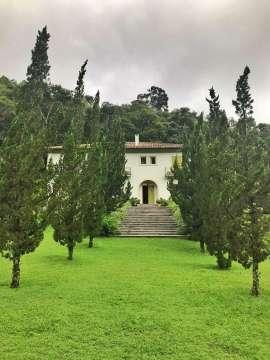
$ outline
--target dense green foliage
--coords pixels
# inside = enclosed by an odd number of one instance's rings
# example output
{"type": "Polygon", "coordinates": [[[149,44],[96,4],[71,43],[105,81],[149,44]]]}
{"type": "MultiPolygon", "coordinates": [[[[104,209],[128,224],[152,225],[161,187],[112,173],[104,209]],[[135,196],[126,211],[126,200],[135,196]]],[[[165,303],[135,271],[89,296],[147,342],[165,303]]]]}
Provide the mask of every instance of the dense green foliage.
{"type": "Polygon", "coordinates": [[[20,262],[21,256],[34,251],[43,238],[43,232],[46,225],[46,218],[44,214],[48,192],[48,183],[49,179],[44,169],[43,155],[46,148],[45,138],[42,134],[38,134],[33,138],[28,126],[31,121],[36,118],[37,114],[24,114],[17,116],[10,129],[6,138],[0,149],[0,250],[2,255],[12,261],[13,265],[11,287],[18,288],[20,281],[20,262]]]}
{"type": "Polygon", "coordinates": [[[206,145],[204,152],[204,168],[201,174],[203,187],[203,191],[200,190],[199,199],[200,211],[202,222],[202,231],[207,248],[210,254],[216,256],[218,267],[224,269],[231,267],[231,246],[228,234],[233,224],[234,216],[231,205],[238,193],[238,174],[235,172],[234,161],[235,156],[234,151],[234,145],[231,138],[231,131],[228,120],[224,111],[220,109],[219,97],[212,87],[209,91],[210,99],[207,99],[209,106],[208,124],[205,141],[206,145]]]}
{"type": "Polygon", "coordinates": [[[135,360],[139,359],[150,360],[188,360],[192,359],[213,360],[268,360],[270,349],[270,336],[269,332],[270,320],[270,263],[266,262],[261,266],[263,297],[256,299],[246,296],[249,283],[249,273],[236,264],[230,272],[215,271],[215,261],[211,257],[199,254],[195,242],[175,239],[120,239],[114,238],[97,239],[95,248],[87,252],[87,242],[78,245],[74,262],[65,262],[65,249],[53,243],[51,230],[47,230],[45,240],[33,255],[24,257],[22,264],[23,273],[22,286],[19,292],[11,292],[5,285],[8,279],[9,264],[5,260],[0,260],[1,301],[0,306],[1,352],[1,360],[50,360],[54,359],[77,360],[135,360]]]}
{"type": "Polygon", "coordinates": [[[184,233],[186,234],[187,233],[186,229],[186,225],[184,223],[180,209],[180,207],[171,199],[169,199],[168,203],[168,207],[171,211],[174,218],[178,227],[179,233],[179,234],[184,233]]]}
{"type": "Polygon", "coordinates": [[[186,134],[184,144],[182,151],[182,162],[181,164],[176,160],[172,168],[172,172],[168,178],[168,188],[171,193],[173,201],[180,207],[182,216],[187,228],[191,233],[193,238],[200,241],[201,251],[204,252],[204,235],[202,229],[203,224],[202,215],[203,209],[202,202],[200,198],[204,186],[206,166],[205,165],[206,154],[205,133],[205,126],[202,115],[189,133],[186,134]]]}
{"type": "Polygon", "coordinates": [[[103,161],[105,165],[105,173],[103,187],[104,185],[104,201],[106,212],[109,213],[122,206],[130,197],[130,185],[128,182],[128,176],[125,167],[126,162],[125,153],[125,143],[120,120],[108,117],[107,124],[104,130],[104,134],[102,143],[103,155],[103,161]]]}
{"type": "MultiPolygon", "coordinates": [[[[19,287],[20,279],[20,262],[21,256],[34,251],[43,238],[43,232],[46,225],[46,216],[45,216],[47,200],[50,193],[48,186],[50,179],[50,173],[45,166],[47,147],[47,122],[43,111],[47,92],[47,81],[50,68],[47,55],[49,35],[45,26],[37,35],[36,43],[32,53],[32,61],[27,70],[27,79],[19,89],[15,104],[15,111],[11,117],[11,125],[3,127],[6,134],[0,149],[0,251],[3,256],[10,259],[13,263],[11,287],[15,288],[19,287]]],[[[11,85],[4,81],[7,88],[11,89],[11,85]]],[[[9,91],[6,96],[11,96],[9,91]]]]}
{"type": "Polygon", "coordinates": [[[164,89],[155,86],[151,86],[151,88],[144,94],[139,94],[137,97],[137,101],[140,102],[144,103],[158,110],[167,111],[168,111],[168,97],[164,89]]]}
{"type": "Polygon", "coordinates": [[[259,263],[265,260],[270,254],[270,245],[265,239],[265,234],[268,229],[269,225],[265,219],[262,205],[260,202],[263,196],[269,199],[270,191],[270,179],[269,160],[262,141],[258,133],[253,116],[253,102],[248,81],[250,70],[246,67],[243,73],[239,78],[236,85],[237,99],[233,101],[239,119],[236,125],[236,171],[240,177],[240,182],[243,188],[240,199],[237,201],[238,219],[238,226],[233,228],[236,233],[232,248],[234,258],[238,260],[246,269],[252,266],[253,272],[253,283],[251,291],[252,295],[259,295],[259,263]]]}
{"type": "Polygon", "coordinates": [[[98,92],[91,107],[88,111],[87,116],[87,128],[89,132],[87,138],[88,148],[86,152],[84,161],[82,165],[81,176],[81,181],[82,195],[81,199],[82,211],[82,216],[84,236],[89,237],[89,247],[93,247],[93,240],[95,236],[99,235],[102,227],[102,220],[105,210],[105,193],[104,188],[107,178],[106,167],[103,144],[101,141],[102,137],[101,133],[100,120],[99,97],[99,92],[98,92]]]}
{"type": "MultiPolygon", "coordinates": [[[[121,122],[121,127],[124,133],[124,140],[129,141],[134,141],[134,134],[140,134],[141,141],[158,141],[178,143],[183,141],[183,135],[186,130],[190,128],[197,118],[197,114],[189,109],[185,107],[171,111],[162,111],[151,105],[142,101],[134,101],[130,104],[124,104],[120,106],[107,103],[102,103],[100,111],[100,118],[101,126],[106,127],[108,117],[116,119],[121,122]]],[[[52,145],[62,145],[65,135],[69,128],[74,114],[73,98],[74,92],[66,89],[60,85],[50,84],[47,79],[43,86],[43,99],[41,111],[48,130],[48,142],[52,145]]],[[[0,138],[3,137],[11,122],[16,102],[21,101],[20,96],[20,89],[25,87],[26,83],[19,84],[4,77],[0,78],[0,138]]],[[[83,100],[84,114],[84,128],[83,141],[86,142],[89,137],[90,129],[87,119],[93,108],[93,104],[95,97],[85,95],[83,100]]]]}
{"type": "Polygon", "coordinates": [[[16,93],[18,86],[15,81],[10,81],[7,77],[3,76],[0,79],[0,145],[6,135],[11,122],[15,116],[16,112],[16,93]]]}
{"type": "Polygon", "coordinates": [[[129,207],[132,206],[131,201],[127,201],[126,203],[115,211],[114,211],[109,214],[104,214],[102,218],[102,226],[101,230],[100,235],[105,236],[115,235],[119,232],[119,228],[121,224],[122,221],[126,215],[129,207]]]}
{"type": "Polygon", "coordinates": [[[270,175],[267,143],[257,128],[253,116],[253,100],[251,96],[248,81],[250,71],[247,66],[236,84],[237,99],[232,102],[239,117],[238,122],[230,124],[226,116],[225,111],[221,109],[218,97],[212,87],[209,92],[210,98],[206,99],[209,104],[209,115],[207,120],[200,119],[189,132],[183,146],[183,160],[182,165],[175,163],[172,169],[172,173],[169,177],[168,187],[174,200],[181,209],[184,221],[190,229],[192,236],[200,241],[202,251],[206,243],[208,252],[216,257],[219,269],[230,268],[232,259],[237,260],[246,268],[253,267],[253,283],[251,293],[257,296],[259,292],[259,263],[267,259],[270,253],[269,244],[264,238],[269,225],[264,215],[263,205],[269,202],[270,186],[270,175]]]}
{"type": "Polygon", "coordinates": [[[77,243],[82,241],[83,235],[81,205],[81,201],[83,189],[81,186],[81,176],[80,171],[83,158],[83,154],[78,148],[75,138],[74,133],[70,132],[66,137],[63,147],[63,153],[57,165],[55,165],[55,175],[52,186],[53,190],[52,194],[49,200],[48,211],[50,223],[54,229],[54,240],[62,245],[67,247],[68,251],[68,259],[73,260],[73,251],[77,243]]]}

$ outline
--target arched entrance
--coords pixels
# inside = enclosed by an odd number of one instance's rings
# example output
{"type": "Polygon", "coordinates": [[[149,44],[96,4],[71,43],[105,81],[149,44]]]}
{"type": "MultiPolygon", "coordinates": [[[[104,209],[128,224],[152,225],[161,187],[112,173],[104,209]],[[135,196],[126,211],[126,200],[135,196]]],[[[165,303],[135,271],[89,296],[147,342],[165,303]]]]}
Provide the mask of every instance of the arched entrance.
{"type": "Polygon", "coordinates": [[[145,204],[154,204],[156,203],[157,191],[157,187],[155,183],[153,181],[147,180],[148,181],[144,181],[141,185],[142,197],[142,203],[145,204]]]}

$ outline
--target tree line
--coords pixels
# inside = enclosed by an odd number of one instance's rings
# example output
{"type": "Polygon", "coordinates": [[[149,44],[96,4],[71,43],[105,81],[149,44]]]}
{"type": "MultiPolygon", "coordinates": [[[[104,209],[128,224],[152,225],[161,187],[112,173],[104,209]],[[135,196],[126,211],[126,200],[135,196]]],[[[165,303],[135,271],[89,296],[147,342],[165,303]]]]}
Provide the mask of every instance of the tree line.
{"type": "Polygon", "coordinates": [[[220,104],[220,99],[213,87],[209,91],[209,98],[206,99],[209,105],[209,114],[207,120],[201,116],[186,136],[183,147],[183,162],[181,167],[175,162],[169,181],[169,187],[173,199],[180,207],[183,218],[193,237],[199,241],[202,253],[206,250],[217,259],[217,264],[220,269],[229,269],[233,261],[237,261],[245,268],[252,268],[252,282],[251,295],[259,296],[259,264],[268,258],[270,249],[266,234],[269,229],[269,221],[265,213],[269,207],[270,179],[269,156],[269,148],[265,137],[260,136],[262,129],[256,126],[253,113],[253,102],[248,81],[251,70],[246,66],[243,73],[239,78],[236,85],[236,98],[232,102],[238,117],[238,121],[230,122],[220,104]]]}
{"type": "Polygon", "coordinates": [[[18,288],[20,281],[20,262],[23,255],[34,251],[43,239],[45,228],[50,224],[54,230],[54,240],[60,244],[66,246],[68,251],[68,259],[72,260],[75,246],[87,236],[89,240],[89,247],[93,247],[93,238],[99,233],[103,216],[119,208],[130,196],[131,189],[125,170],[125,142],[119,120],[111,114],[101,120],[99,91],[91,103],[85,106],[84,81],[87,64],[87,60],[81,65],[75,90],[67,94],[67,107],[60,105],[57,96],[53,96],[55,88],[49,81],[50,66],[48,56],[50,34],[45,26],[38,34],[32,53],[31,64],[27,67],[26,80],[18,87],[12,83],[9,95],[13,94],[15,101],[11,103],[7,116],[10,122],[5,128],[6,132],[2,139],[0,150],[0,251],[3,256],[12,261],[12,271],[11,288],[18,288]],[[60,161],[55,165],[49,157],[55,128],[55,118],[59,118],[60,114],[65,125],[62,142],[63,147],[60,161]],[[12,91],[13,86],[16,91],[12,91]]]}
{"type": "MultiPolygon", "coordinates": [[[[126,141],[134,141],[134,134],[140,134],[141,141],[160,141],[170,143],[183,143],[185,139],[185,134],[190,131],[201,115],[191,110],[187,107],[178,108],[171,111],[168,110],[168,96],[164,90],[156,86],[152,86],[146,93],[138,94],[136,99],[127,104],[120,105],[116,105],[106,102],[100,103],[100,122],[102,126],[106,126],[107,119],[111,117],[118,118],[126,141]]],[[[63,144],[65,135],[70,125],[70,112],[72,107],[73,95],[73,91],[64,88],[60,85],[50,84],[46,91],[46,98],[47,108],[53,105],[53,109],[48,120],[48,140],[51,145],[59,145],[63,144]]],[[[6,134],[14,116],[19,92],[25,81],[20,83],[3,76],[0,79],[0,144],[6,134]]],[[[270,124],[260,123],[257,129],[270,150],[270,124]]],[[[95,96],[83,94],[82,102],[85,113],[93,110],[93,105],[95,100],[95,96]]],[[[84,143],[88,138],[90,129],[87,120],[84,125],[83,134],[84,143]]],[[[232,118],[229,122],[235,122],[232,118]]]]}

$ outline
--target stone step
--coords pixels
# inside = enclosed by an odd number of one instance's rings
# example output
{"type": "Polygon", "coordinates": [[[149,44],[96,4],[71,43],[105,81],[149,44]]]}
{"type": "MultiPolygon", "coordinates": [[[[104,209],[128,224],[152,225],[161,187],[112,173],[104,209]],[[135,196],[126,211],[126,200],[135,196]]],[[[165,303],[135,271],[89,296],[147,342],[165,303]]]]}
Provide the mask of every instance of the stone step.
{"type": "Polygon", "coordinates": [[[125,236],[130,236],[128,235],[137,236],[178,236],[180,235],[176,232],[172,233],[164,232],[154,232],[144,233],[146,232],[141,233],[129,231],[124,234],[120,234],[118,235],[125,236]]]}
{"type": "Polygon", "coordinates": [[[121,223],[124,224],[128,224],[139,225],[143,223],[143,224],[147,224],[151,225],[152,224],[154,225],[159,224],[163,225],[164,224],[170,224],[175,225],[175,222],[171,220],[165,221],[167,220],[158,221],[160,220],[156,221],[142,219],[142,221],[138,220],[131,220],[133,221],[125,220],[121,223]]]}
{"type": "Polygon", "coordinates": [[[129,208],[127,214],[120,227],[119,232],[121,236],[129,235],[132,236],[167,236],[178,236],[178,229],[175,220],[172,215],[171,210],[165,207],[160,207],[156,205],[140,205],[138,206],[129,208]]]}
{"type": "Polygon", "coordinates": [[[170,224],[171,225],[166,224],[162,225],[156,225],[150,224],[152,225],[143,224],[133,225],[129,224],[125,224],[120,226],[120,229],[128,229],[132,228],[143,229],[175,229],[175,223],[174,225],[170,224]]]}

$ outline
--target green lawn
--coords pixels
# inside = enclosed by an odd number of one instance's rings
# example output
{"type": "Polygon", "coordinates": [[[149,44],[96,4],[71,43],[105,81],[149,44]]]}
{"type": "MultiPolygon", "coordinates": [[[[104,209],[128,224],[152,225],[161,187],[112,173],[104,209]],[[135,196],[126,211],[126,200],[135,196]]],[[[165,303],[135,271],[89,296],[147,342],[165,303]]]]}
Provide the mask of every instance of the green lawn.
{"type": "Polygon", "coordinates": [[[51,231],[47,231],[45,240],[35,253],[23,257],[21,287],[17,290],[9,289],[10,265],[7,260],[0,259],[0,360],[47,360],[70,359],[117,360],[126,359],[143,360],[162,359],[166,360],[227,359],[270,359],[270,261],[262,265],[262,297],[254,298],[249,295],[250,281],[250,271],[245,271],[235,263],[231,271],[220,271],[215,269],[215,258],[198,253],[198,244],[190,241],[171,239],[97,239],[95,248],[88,250],[86,241],[75,250],[75,258],[73,262],[66,260],[66,249],[53,242],[51,231]]]}

